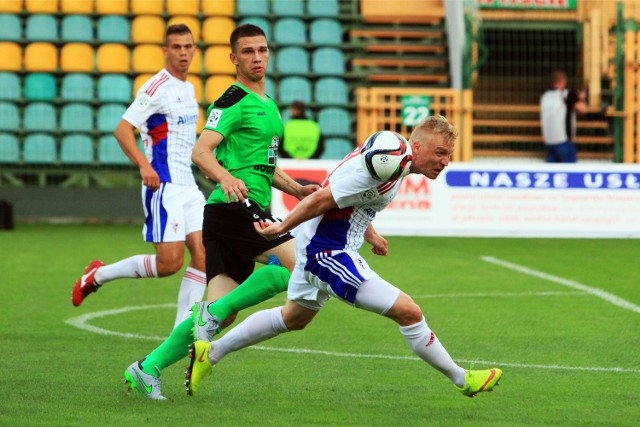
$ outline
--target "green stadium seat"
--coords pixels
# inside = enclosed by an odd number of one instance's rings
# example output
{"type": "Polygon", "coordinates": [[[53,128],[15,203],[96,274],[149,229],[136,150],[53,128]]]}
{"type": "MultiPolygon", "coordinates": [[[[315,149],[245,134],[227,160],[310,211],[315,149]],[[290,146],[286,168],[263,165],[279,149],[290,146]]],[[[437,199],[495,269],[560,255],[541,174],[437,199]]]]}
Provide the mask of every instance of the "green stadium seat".
{"type": "Polygon", "coordinates": [[[338,0],[323,0],[319,1],[307,1],[307,15],[311,17],[337,17],[339,13],[339,9],[338,0]]]}
{"type": "Polygon", "coordinates": [[[7,72],[0,72],[0,100],[8,100],[15,101],[21,99],[21,88],[20,79],[17,73],[7,72]]]}
{"type": "Polygon", "coordinates": [[[94,161],[94,152],[93,141],[91,137],[87,135],[77,134],[72,134],[64,137],[61,142],[60,159],[63,164],[92,164],[94,161]]]}
{"type": "Polygon", "coordinates": [[[128,76],[120,74],[105,74],[100,77],[97,84],[98,96],[98,100],[106,102],[122,102],[129,103],[132,99],[132,82],[128,76]]]}
{"type": "Polygon", "coordinates": [[[90,102],[94,100],[95,95],[93,78],[89,74],[77,73],[70,73],[63,76],[61,86],[61,98],[65,101],[85,101],[90,102]]]}
{"type": "Polygon", "coordinates": [[[60,127],[63,132],[90,132],[94,129],[93,110],[88,104],[77,103],[71,103],[63,106],[60,112],[60,127]]]}
{"type": "Polygon", "coordinates": [[[23,111],[23,126],[26,131],[31,132],[53,132],[57,130],[57,117],[56,110],[53,104],[41,102],[34,102],[28,104],[23,111]]]}
{"type": "Polygon", "coordinates": [[[240,16],[261,16],[265,17],[269,15],[269,0],[236,0],[236,14],[240,16]]]}
{"type": "Polygon", "coordinates": [[[304,4],[303,0],[272,0],[272,11],[275,16],[282,17],[304,17],[304,4]]]}
{"type": "Polygon", "coordinates": [[[0,102],[0,131],[18,131],[20,127],[20,116],[18,108],[14,103],[6,102],[0,102]]]}
{"type": "Polygon", "coordinates": [[[56,78],[52,74],[46,73],[31,73],[26,75],[24,82],[24,96],[27,101],[53,101],[57,98],[58,94],[56,78]]]}
{"type": "Polygon", "coordinates": [[[351,123],[348,111],[346,109],[335,107],[322,108],[318,114],[318,123],[324,134],[332,136],[349,137],[351,133],[351,123]]]}
{"type": "Polygon", "coordinates": [[[109,165],[127,165],[131,162],[121,149],[117,141],[113,135],[104,135],[99,139],[98,150],[98,160],[100,164],[109,165]]]}
{"type": "Polygon", "coordinates": [[[21,20],[19,16],[15,14],[0,14],[0,41],[14,41],[18,42],[22,40],[23,33],[21,20]]]}
{"type": "Polygon", "coordinates": [[[100,106],[97,113],[97,127],[100,132],[105,132],[112,133],[115,129],[120,121],[127,107],[121,104],[109,103],[111,104],[105,104],[100,106]]]}
{"type": "Polygon", "coordinates": [[[307,51],[303,48],[299,47],[285,47],[280,49],[276,57],[276,68],[279,73],[286,75],[306,75],[309,71],[309,60],[307,51]]]}
{"type": "Polygon", "coordinates": [[[279,94],[278,99],[279,103],[289,104],[297,100],[302,101],[308,105],[311,101],[312,97],[311,96],[312,88],[311,83],[307,78],[295,76],[288,76],[280,80],[279,87],[279,94]]]}
{"type": "Polygon", "coordinates": [[[320,159],[342,159],[348,154],[356,148],[349,140],[342,138],[329,138],[324,141],[324,149],[321,155],[320,159]]]}
{"type": "Polygon", "coordinates": [[[97,26],[97,38],[100,42],[119,43],[130,43],[130,24],[126,17],[117,15],[106,15],[99,18],[97,26]]]}
{"type": "Polygon", "coordinates": [[[310,25],[310,41],[315,47],[324,46],[340,46],[342,43],[342,28],[340,24],[337,20],[328,18],[320,18],[312,21],[310,25]]]}
{"type": "Polygon", "coordinates": [[[342,51],[339,48],[325,47],[323,48],[319,48],[314,51],[312,55],[312,72],[319,76],[342,76],[345,72],[345,59],[342,51]]]}
{"type": "Polygon", "coordinates": [[[274,99],[278,99],[277,96],[277,89],[276,84],[273,78],[266,76],[265,81],[266,79],[265,90],[266,94],[270,96],[270,97],[274,99]]]}
{"type": "Polygon", "coordinates": [[[274,26],[274,40],[278,45],[285,46],[305,45],[307,42],[307,36],[305,24],[301,19],[295,18],[282,18],[277,20],[274,26]]]}
{"type": "Polygon", "coordinates": [[[346,83],[342,78],[332,77],[322,77],[315,82],[314,89],[314,101],[321,106],[346,106],[348,103],[348,95],[349,91],[346,83]]]}
{"type": "Polygon", "coordinates": [[[81,42],[90,43],[93,41],[94,37],[93,23],[91,18],[86,15],[79,15],[76,14],[72,15],[67,15],[63,17],[61,27],[61,38],[63,42],[81,42]]]}
{"type": "Polygon", "coordinates": [[[29,15],[26,20],[25,37],[31,42],[35,41],[54,42],[58,41],[58,25],[56,17],[54,15],[42,14],[29,15]]]}
{"type": "Polygon", "coordinates": [[[0,133],[0,163],[17,163],[20,159],[20,149],[17,137],[13,134],[9,133],[0,133]]]}
{"type": "Polygon", "coordinates": [[[54,137],[51,135],[43,133],[34,133],[28,135],[25,139],[23,149],[23,160],[27,163],[55,163],[57,159],[56,144],[54,137]]]}

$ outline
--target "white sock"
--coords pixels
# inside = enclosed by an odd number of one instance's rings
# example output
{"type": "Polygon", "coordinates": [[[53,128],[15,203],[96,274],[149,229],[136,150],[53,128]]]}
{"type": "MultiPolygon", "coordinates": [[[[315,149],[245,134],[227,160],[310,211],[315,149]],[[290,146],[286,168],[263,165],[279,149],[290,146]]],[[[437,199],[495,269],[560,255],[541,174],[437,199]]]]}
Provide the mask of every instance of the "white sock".
{"type": "Polygon", "coordinates": [[[400,331],[411,348],[419,357],[430,365],[444,374],[458,387],[464,387],[466,371],[455,363],[433,332],[432,332],[424,319],[420,322],[411,326],[400,327],[400,331]]]}
{"type": "Polygon", "coordinates": [[[205,273],[191,267],[187,267],[180,285],[178,296],[177,315],[174,327],[190,316],[190,309],[195,303],[203,300],[203,295],[206,288],[206,275],[205,273]]]}
{"type": "Polygon", "coordinates": [[[156,255],[135,255],[112,264],[106,265],[97,269],[95,276],[95,281],[101,285],[112,280],[122,278],[139,278],[158,277],[156,265],[156,255]]]}
{"type": "Polygon", "coordinates": [[[208,360],[212,365],[218,363],[226,354],[261,342],[285,332],[288,332],[282,316],[282,307],[277,307],[260,311],[253,314],[248,317],[242,322],[228,332],[218,340],[212,342],[208,356],[208,360]]]}

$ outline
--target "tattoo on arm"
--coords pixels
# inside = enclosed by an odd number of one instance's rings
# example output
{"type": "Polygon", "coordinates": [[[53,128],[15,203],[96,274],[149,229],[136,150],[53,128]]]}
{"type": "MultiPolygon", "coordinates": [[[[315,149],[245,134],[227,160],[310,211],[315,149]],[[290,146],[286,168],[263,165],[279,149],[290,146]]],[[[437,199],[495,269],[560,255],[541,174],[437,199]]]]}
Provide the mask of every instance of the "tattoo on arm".
{"type": "Polygon", "coordinates": [[[287,176],[281,173],[279,172],[281,171],[276,170],[276,173],[285,183],[295,194],[299,194],[300,192],[296,184],[298,184],[297,183],[287,176]]]}

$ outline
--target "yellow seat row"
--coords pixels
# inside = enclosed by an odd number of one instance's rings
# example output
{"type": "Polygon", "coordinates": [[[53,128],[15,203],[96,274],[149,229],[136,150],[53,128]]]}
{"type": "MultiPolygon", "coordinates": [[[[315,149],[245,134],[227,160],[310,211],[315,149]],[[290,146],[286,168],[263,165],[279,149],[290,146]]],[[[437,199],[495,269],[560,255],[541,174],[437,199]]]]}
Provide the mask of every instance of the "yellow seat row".
{"type": "MultiPolygon", "coordinates": [[[[189,74],[188,77],[188,81],[192,83],[195,89],[196,98],[199,102],[203,102],[210,104],[220,97],[224,91],[236,80],[232,75],[217,75],[208,77],[205,82],[197,75],[189,74]]],[[[153,73],[139,74],[134,80],[133,85],[133,97],[137,93],[138,89],[149,79],[154,75],[153,73]]]]}
{"type": "Polygon", "coordinates": [[[56,13],[60,11],[64,14],[91,14],[95,12],[100,15],[125,15],[131,13],[135,15],[149,14],[160,15],[166,12],[169,15],[182,15],[197,16],[200,12],[205,16],[232,16],[235,11],[235,0],[165,0],[149,0],[1,0],[0,5],[0,13],[19,13],[23,11],[30,13],[56,13]]]}
{"type": "Polygon", "coordinates": [[[189,27],[197,43],[200,39],[206,44],[221,44],[228,45],[230,35],[235,27],[235,23],[231,18],[225,17],[208,17],[202,23],[202,29],[199,19],[193,16],[179,15],[171,17],[166,24],[162,17],[151,15],[142,15],[134,18],[131,23],[131,40],[134,44],[143,43],[163,43],[166,26],[182,23],[189,27]]]}

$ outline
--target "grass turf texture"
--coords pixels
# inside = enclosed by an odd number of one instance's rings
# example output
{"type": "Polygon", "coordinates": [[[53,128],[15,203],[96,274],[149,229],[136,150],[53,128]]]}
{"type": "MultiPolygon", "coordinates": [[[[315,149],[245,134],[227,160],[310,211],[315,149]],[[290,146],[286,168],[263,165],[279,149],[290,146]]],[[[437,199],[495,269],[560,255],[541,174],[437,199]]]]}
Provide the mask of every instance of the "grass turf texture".
{"type": "MultiPolygon", "coordinates": [[[[374,257],[364,247],[362,252],[375,270],[415,298],[424,310],[428,322],[455,359],[466,368],[475,359],[478,370],[491,367],[480,361],[495,361],[506,373],[496,392],[469,399],[459,394],[445,377],[415,358],[392,322],[332,300],[305,331],[285,335],[226,357],[207,379],[197,397],[187,398],[182,384],[185,361],[166,369],[163,375],[163,392],[171,401],[153,403],[125,390],[123,371],[132,362],[148,353],[159,341],[97,334],[68,325],[65,321],[83,314],[134,306],[174,303],[180,278],[112,281],[77,308],[71,305],[71,286],[92,258],[109,263],[137,253],[149,253],[151,246],[141,241],[139,226],[54,226],[18,224],[17,230],[0,232],[2,315],[0,398],[0,425],[185,425],[339,425],[417,425],[528,426],[555,425],[588,426],[636,425],[640,415],[640,314],[578,290],[480,260],[487,255],[604,291],[639,306],[638,264],[639,240],[591,240],[435,238],[390,238],[389,257],[374,257]],[[623,368],[623,371],[576,369],[571,368],[623,368]],[[290,350],[311,350],[301,354],[290,350]]],[[[89,324],[120,333],[166,336],[174,323],[174,307],[123,312],[90,320],[89,324]]],[[[281,305],[285,296],[279,296],[255,309],[281,305]]],[[[241,313],[239,320],[247,316],[253,309],[241,313]]]]}

